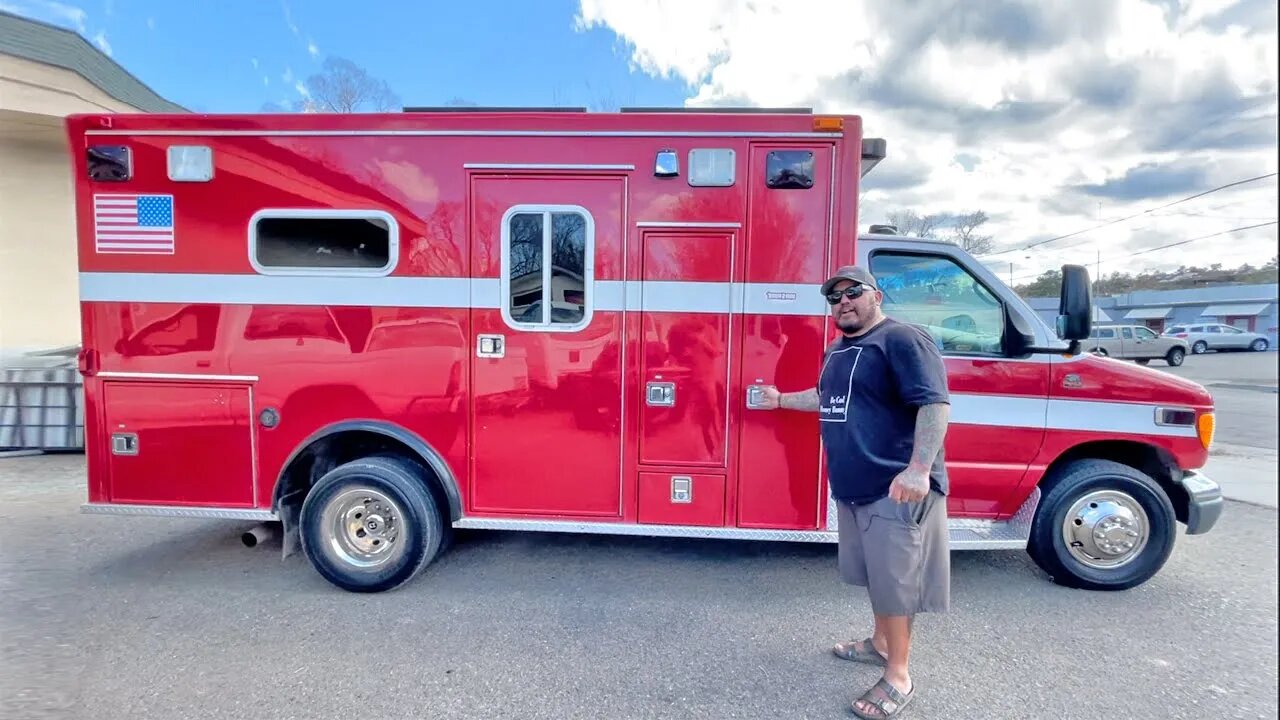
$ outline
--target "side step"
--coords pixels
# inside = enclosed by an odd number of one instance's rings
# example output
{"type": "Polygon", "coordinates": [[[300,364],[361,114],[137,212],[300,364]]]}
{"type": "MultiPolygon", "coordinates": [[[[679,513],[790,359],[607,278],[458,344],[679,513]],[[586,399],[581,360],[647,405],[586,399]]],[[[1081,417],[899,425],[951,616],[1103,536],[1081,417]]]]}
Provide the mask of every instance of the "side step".
{"type": "Polygon", "coordinates": [[[978,550],[1023,549],[1027,546],[1035,513],[1041,494],[1040,488],[1036,487],[1026,501],[1012,517],[1005,521],[1000,521],[973,519],[949,519],[949,541],[951,550],[978,550]]]}

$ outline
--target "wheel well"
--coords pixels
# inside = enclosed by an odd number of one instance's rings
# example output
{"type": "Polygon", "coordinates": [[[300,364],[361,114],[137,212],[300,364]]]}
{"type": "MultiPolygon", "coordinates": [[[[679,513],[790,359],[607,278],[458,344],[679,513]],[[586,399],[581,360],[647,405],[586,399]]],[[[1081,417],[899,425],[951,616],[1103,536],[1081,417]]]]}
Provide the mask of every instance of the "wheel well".
{"type": "Polygon", "coordinates": [[[353,421],[322,430],[304,442],[287,462],[277,482],[273,504],[285,525],[286,534],[295,529],[302,504],[308,493],[318,480],[335,467],[361,457],[382,454],[391,454],[408,460],[419,466],[428,480],[427,487],[436,503],[450,522],[461,517],[461,507],[456,482],[442,458],[420,439],[403,429],[370,422],[353,421]]]}
{"type": "Polygon", "coordinates": [[[1180,483],[1181,478],[1177,463],[1167,451],[1152,445],[1129,441],[1095,441],[1081,444],[1073,447],[1053,461],[1041,479],[1041,485],[1056,476],[1061,468],[1081,459],[1104,459],[1124,464],[1148,475],[1158,484],[1168,497],[1174,509],[1177,520],[1185,523],[1188,518],[1189,497],[1180,483]]]}

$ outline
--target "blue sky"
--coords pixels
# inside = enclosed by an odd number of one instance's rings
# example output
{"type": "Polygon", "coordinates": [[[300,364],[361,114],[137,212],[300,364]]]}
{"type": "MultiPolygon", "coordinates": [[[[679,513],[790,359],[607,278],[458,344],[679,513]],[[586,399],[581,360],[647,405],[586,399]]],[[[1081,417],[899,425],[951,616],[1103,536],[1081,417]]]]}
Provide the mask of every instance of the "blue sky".
{"type": "Polygon", "coordinates": [[[615,34],[605,27],[576,31],[577,0],[538,0],[532,3],[491,0],[356,3],[325,0],[233,0],[226,2],[180,2],[147,0],[0,0],[2,8],[79,31],[162,96],[196,112],[255,112],[271,101],[285,106],[301,98],[294,84],[319,71],[325,56],[345,57],[388,83],[404,105],[437,105],[459,98],[483,105],[680,105],[686,96],[683,81],[658,79],[629,69],[629,61],[615,34]]]}
{"type": "Polygon", "coordinates": [[[1001,252],[983,260],[1023,281],[1066,262],[1101,263],[1104,271],[1268,261],[1277,251],[1280,89],[1276,0],[856,0],[402,0],[355,3],[332,0],[0,0],[0,8],[75,29],[163,96],[196,112],[257,112],[270,104],[290,109],[302,98],[297,87],[330,56],[346,58],[387,83],[403,105],[439,105],[458,100],[480,105],[589,107],[706,105],[787,106],[862,115],[866,134],[888,140],[888,157],[864,180],[860,209],[863,228],[902,211],[951,217],[982,210],[991,218],[980,234],[990,234],[1001,252]]]}

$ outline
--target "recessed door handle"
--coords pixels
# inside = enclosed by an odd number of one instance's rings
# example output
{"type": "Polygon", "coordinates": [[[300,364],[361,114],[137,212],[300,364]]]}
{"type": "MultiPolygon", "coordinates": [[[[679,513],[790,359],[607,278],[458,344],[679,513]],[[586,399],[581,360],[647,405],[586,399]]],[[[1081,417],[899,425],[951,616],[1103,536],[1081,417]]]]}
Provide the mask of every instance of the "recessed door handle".
{"type": "Polygon", "coordinates": [[[670,407],[675,405],[675,384],[671,382],[649,382],[646,386],[646,404],[651,406],[664,407],[670,407]]]}

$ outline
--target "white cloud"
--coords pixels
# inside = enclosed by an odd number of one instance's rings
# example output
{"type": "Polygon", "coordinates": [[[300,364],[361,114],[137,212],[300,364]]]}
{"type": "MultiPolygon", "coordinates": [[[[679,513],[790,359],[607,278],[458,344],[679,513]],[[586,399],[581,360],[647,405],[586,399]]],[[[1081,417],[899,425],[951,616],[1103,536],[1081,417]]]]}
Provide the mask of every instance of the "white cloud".
{"type": "Polygon", "coordinates": [[[281,2],[286,24],[290,31],[296,36],[300,37],[301,33],[299,28],[293,20],[291,9],[287,1],[288,0],[281,0],[281,2]]]}
{"type": "MultiPolygon", "coordinates": [[[[710,0],[693,4],[679,0],[581,0],[576,25],[581,30],[604,28],[616,34],[635,71],[684,82],[690,105],[808,106],[816,111],[862,115],[865,136],[886,138],[889,156],[866,177],[860,225],[883,221],[889,211],[954,212],[983,209],[992,217],[987,229],[1000,244],[1020,246],[1132,214],[1235,180],[1276,171],[1277,53],[1275,0],[994,0],[984,3],[817,0],[710,0]]],[[[1272,179],[1212,194],[1161,212],[990,261],[1015,261],[1015,277],[1068,262],[1123,256],[1142,249],[1248,224],[1247,217],[1276,218],[1276,182],[1272,179]]],[[[1264,262],[1276,253],[1276,229],[1271,227],[1130,258],[1132,267],[1177,266],[1232,252],[1240,262],[1264,262]]]]}
{"type": "Polygon", "coordinates": [[[320,51],[318,47],[314,41],[309,40],[307,49],[310,56],[314,59],[318,59],[320,56],[320,51]]]}
{"type": "Polygon", "coordinates": [[[156,20],[152,17],[148,17],[146,21],[147,26],[149,30],[155,30],[156,26],[156,20]]]}
{"type": "Polygon", "coordinates": [[[264,86],[268,86],[270,85],[270,81],[268,76],[264,75],[263,75],[262,79],[263,79],[264,86]]]}
{"type": "Polygon", "coordinates": [[[105,32],[100,30],[94,37],[94,42],[106,55],[111,56],[112,54],[112,49],[107,39],[105,32]]]}
{"type": "Polygon", "coordinates": [[[250,61],[254,69],[258,69],[259,67],[259,62],[258,58],[254,57],[253,56],[250,60],[250,61]]]}
{"type": "Polygon", "coordinates": [[[0,9],[20,15],[53,22],[59,25],[70,27],[82,34],[87,33],[87,22],[88,16],[85,10],[79,7],[49,0],[12,0],[12,2],[0,2],[0,9]]]}
{"type": "Polygon", "coordinates": [[[285,71],[282,75],[282,79],[286,84],[290,83],[294,81],[294,75],[291,67],[287,66],[285,71]]]}
{"type": "Polygon", "coordinates": [[[309,99],[311,96],[309,91],[305,84],[300,81],[296,81],[294,85],[296,91],[304,98],[309,99]]]}

